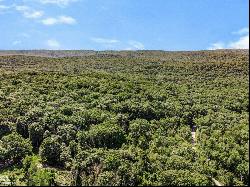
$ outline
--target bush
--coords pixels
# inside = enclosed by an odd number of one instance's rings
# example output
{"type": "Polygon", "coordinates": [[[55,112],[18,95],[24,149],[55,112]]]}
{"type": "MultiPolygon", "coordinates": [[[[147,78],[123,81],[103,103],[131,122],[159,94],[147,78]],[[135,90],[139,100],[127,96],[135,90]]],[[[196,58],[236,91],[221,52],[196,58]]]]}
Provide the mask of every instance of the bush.
{"type": "Polygon", "coordinates": [[[43,161],[44,162],[48,164],[53,166],[60,165],[61,165],[60,160],[60,155],[62,151],[61,149],[61,145],[59,141],[57,136],[53,136],[45,139],[44,140],[40,147],[39,151],[39,155],[40,155],[43,161]]]}
{"type": "Polygon", "coordinates": [[[0,152],[2,152],[2,155],[4,151],[4,156],[5,160],[10,160],[14,161],[14,163],[20,162],[26,155],[30,155],[32,152],[32,147],[30,141],[27,139],[25,139],[20,135],[16,133],[13,133],[3,137],[0,143],[0,150],[5,150],[0,152]]]}
{"type": "Polygon", "coordinates": [[[125,141],[125,134],[121,127],[116,124],[108,123],[110,122],[105,122],[105,123],[95,126],[91,126],[90,130],[85,132],[79,133],[78,136],[78,140],[82,146],[93,147],[97,147],[116,148],[120,148],[121,146],[125,141]]]}

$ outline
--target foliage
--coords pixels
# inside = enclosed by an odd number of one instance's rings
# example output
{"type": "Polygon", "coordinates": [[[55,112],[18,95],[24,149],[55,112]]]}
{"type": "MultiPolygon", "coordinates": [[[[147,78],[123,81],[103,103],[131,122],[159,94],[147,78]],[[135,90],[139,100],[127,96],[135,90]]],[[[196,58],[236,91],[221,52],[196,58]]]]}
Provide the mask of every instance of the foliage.
{"type": "Polygon", "coordinates": [[[54,136],[45,138],[40,148],[39,153],[43,161],[51,165],[59,165],[60,163],[60,155],[62,151],[60,143],[58,139],[58,137],[54,136]]]}
{"type": "MultiPolygon", "coordinates": [[[[92,51],[25,51],[15,52],[11,55],[0,56],[0,165],[7,169],[13,167],[20,167],[25,185],[116,185],[128,186],[135,185],[214,185],[213,178],[225,185],[248,185],[249,165],[249,58],[248,50],[216,50],[210,51],[176,52],[152,51],[123,51],[119,52],[109,51],[98,52],[92,51]],[[195,144],[193,144],[191,132],[197,126],[195,144]]],[[[13,184],[20,179],[19,174],[9,174],[13,184]]]]}
{"type": "Polygon", "coordinates": [[[53,170],[41,168],[42,166],[40,162],[41,162],[41,159],[39,157],[35,156],[28,156],[24,159],[23,164],[23,165],[25,172],[25,176],[23,180],[26,180],[27,184],[27,186],[50,186],[55,185],[55,174],[53,170]]]}
{"type": "Polygon", "coordinates": [[[5,162],[13,160],[11,161],[14,161],[16,163],[21,161],[25,156],[31,154],[32,152],[32,147],[29,141],[25,139],[20,135],[16,133],[13,132],[13,133],[3,137],[0,142],[0,152],[1,156],[5,162]]]}

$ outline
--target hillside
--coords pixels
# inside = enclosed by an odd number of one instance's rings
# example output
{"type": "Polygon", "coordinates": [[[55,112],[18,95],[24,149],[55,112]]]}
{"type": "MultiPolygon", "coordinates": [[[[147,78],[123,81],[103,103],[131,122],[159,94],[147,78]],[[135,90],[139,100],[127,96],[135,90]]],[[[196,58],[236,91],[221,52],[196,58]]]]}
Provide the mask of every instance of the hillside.
{"type": "Polygon", "coordinates": [[[0,185],[64,185],[210,185],[215,185],[214,179],[224,185],[248,185],[249,165],[249,50],[186,51],[173,52],[159,51],[62,51],[34,50],[32,51],[0,51],[0,185]],[[196,139],[192,139],[192,128],[196,139]]]}

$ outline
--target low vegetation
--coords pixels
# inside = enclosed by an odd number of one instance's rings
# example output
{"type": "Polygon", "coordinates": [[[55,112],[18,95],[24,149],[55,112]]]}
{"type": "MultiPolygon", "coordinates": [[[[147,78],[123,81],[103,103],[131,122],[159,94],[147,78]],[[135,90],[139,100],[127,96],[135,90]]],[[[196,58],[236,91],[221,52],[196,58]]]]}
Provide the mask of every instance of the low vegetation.
{"type": "Polygon", "coordinates": [[[0,62],[0,185],[123,185],[215,185],[214,179],[223,185],[248,185],[249,167],[249,71],[249,57],[248,50],[217,50],[215,51],[178,52],[149,51],[123,52],[65,51],[25,51],[21,52],[13,51],[6,52],[1,51],[0,62]],[[191,132],[196,127],[196,139],[192,139],[191,132]]]}

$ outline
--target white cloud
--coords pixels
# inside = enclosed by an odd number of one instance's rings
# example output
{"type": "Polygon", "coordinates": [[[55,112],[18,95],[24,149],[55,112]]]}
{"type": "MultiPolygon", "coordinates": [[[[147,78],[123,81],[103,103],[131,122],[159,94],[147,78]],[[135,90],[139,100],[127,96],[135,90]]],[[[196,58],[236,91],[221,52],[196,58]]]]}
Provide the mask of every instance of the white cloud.
{"type": "Polygon", "coordinates": [[[232,34],[236,34],[241,36],[240,37],[238,40],[234,41],[226,42],[226,43],[221,42],[217,42],[212,44],[211,45],[208,49],[208,50],[225,49],[249,49],[249,28],[243,28],[235,32],[232,32],[232,34]]]}
{"type": "Polygon", "coordinates": [[[244,36],[240,37],[240,39],[238,41],[232,42],[229,43],[228,47],[234,49],[249,49],[249,35],[244,36]]]}
{"type": "Polygon", "coordinates": [[[35,19],[39,18],[43,16],[44,12],[42,11],[33,10],[33,9],[27,6],[15,6],[15,9],[21,13],[22,13],[23,16],[27,18],[34,19],[35,19]]]}
{"type": "Polygon", "coordinates": [[[5,11],[6,11],[11,7],[4,5],[0,5],[0,13],[5,13],[5,11]]]}
{"type": "Polygon", "coordinates": [[[53,39],[49,39],[51,40],[47,40],[47,42],[46,42],[48,47],[51,49],[58,49],[62,46],[60,44],[57,40],[53,39]]]}
{"type": "Polygon", "coordinates": [[[1,10],[9,9],[11,7],[4,5],[0,5],[0,10],[3,9],[1,10]]]}
{"type": "Polygon", "coordinates": [[[12,45],[16,46],[14,45],[18,45],[22,43],[20,40],[16,40],[18,41],[14,41],[13,40],[12,45]]]}
{"type": "Polygon", "coordinates": [[[42,20],[42,22],[44,25],[48,25],[63,24],[69,24],[71,25],[76,24],[76,20],[74,18],[67,16],[60,16],[56,18],[50,17],[51,18],[47,18],[42,20]]]}
{"type": "Polygon", "coordinates": [[[69,24],[75,24],[76,22],[77,21],[73,18],[68,16],[61,16],[59,17],[59,21],[60,23],[69,24]]]}
{"type": "Polygon", "coordinates": [[[246,27],[244,28],[243,28],[237,31],[233,32],[232,33],[232,34],[243,35],[248,34],[249,33],[249,29],[250,28],[246,27]]]}
{"type": "Polygon", "coordinates": [[[119,41],[121,40],[107,38],[93,37],[94,38],[89,38],[94,42],[100,44],[106,49],[115,49],[132,50],[143,50],[145,48],[143,44],[140,42],[134,40],[130,40],[126,42],[119,41]]]}
{"type": "Polygon", "coordinates": [[[24,6],[19,5],[21,6],[17,6],[15,7],[17,11],[23,12],[26,11],[30,10],[30,7],[26,6],[22,5],[24,6]]]}
{"type": "Polygon", "coordinates": [[[145,48],[143,44],[140,42],[132,40],[131,40],[128,42],[129,46],[130,44],[132,48],[133,47],[135,49],[139,50],[143,50],[145,48]]]}
{"type": "Polygon", "coordinates": [[[225,48],[225,46],[223,42],[218,42],[211,44],[211,46],[207,49],[210,50],[223,49],[225,48]]]}
{"type": "Polygon", "coordinates": [[[45,18],[47,19],[43,19],[42,22],[44,25],[53,25],[57,23],[58,22],[56,18],[45,18]]]}
{"type": "Polygon", "coordinates": [[[21,33],[20,36],[24,38],[30,38],[30,35],[26,33],[21,33]]]}
{"type": "Polygon", "coordinates": [[[27,18],[35,18],[33,19],[39,18],[43,16],[43,12],[41,11],[35,11],[28,13],[27,13],[23,15],[27,18]]]}
{"type": "Polygon", "coordinates": [[[112,39],[102,38],[97,38],[93,37],[95,38],[91,38],[91,40],[97,43],[106,44],[112,44],[119,43],[119,40],[112,39]]]}
{"type": "Polygon", "coordinates": [[[43,4],[53,4],[63,7],[69,5],[69,4],[80,0],[38,0],[43,4]]]}

